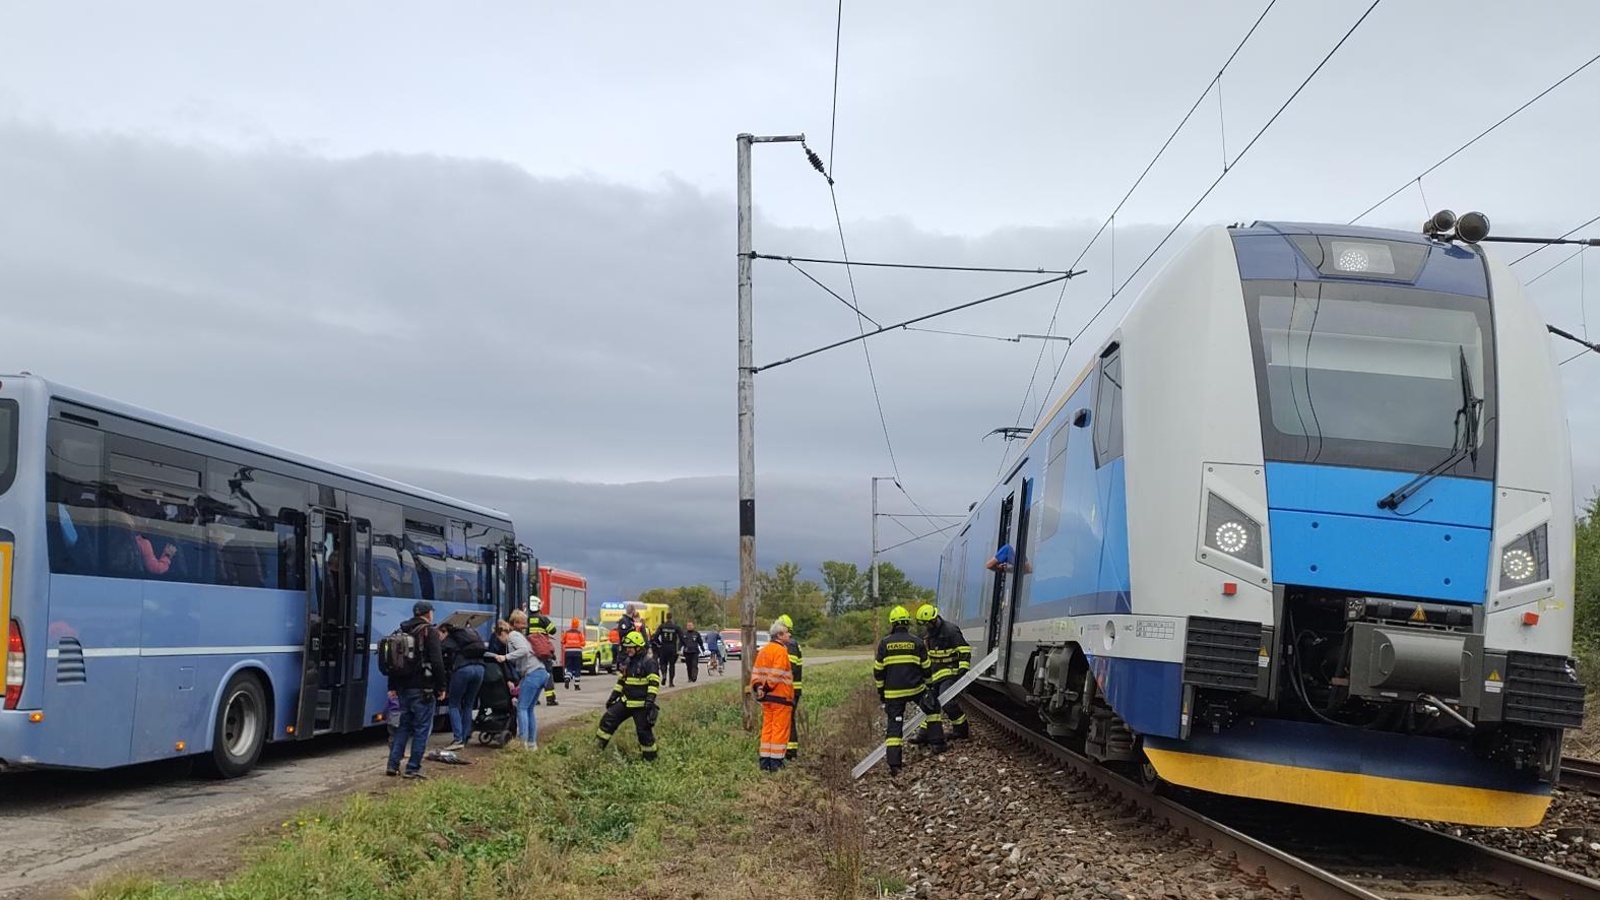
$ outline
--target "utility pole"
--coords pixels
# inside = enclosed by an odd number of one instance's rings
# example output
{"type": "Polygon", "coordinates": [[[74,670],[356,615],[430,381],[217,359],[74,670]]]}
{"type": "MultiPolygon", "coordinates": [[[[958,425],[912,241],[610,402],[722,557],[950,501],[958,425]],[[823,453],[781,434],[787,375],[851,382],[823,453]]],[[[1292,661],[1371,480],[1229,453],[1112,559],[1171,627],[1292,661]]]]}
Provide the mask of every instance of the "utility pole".
{"type": "MultiPolygon", "coordinates": [[[[738,374],[737,391],[740,583],[742,652],[741,663],[743,683],[749,685],[755,648],[756,596],[754,446],[753,423],[754,387],[752,281],[751,148],[753,143],[782,142],[803,142],[805,135],[761,136],[742,133],[737,136],[737,204],[738,374]]],[[[750,728],[758,721],[756,699],[746,691],[743,702],[745,727],[750,728]]]]}

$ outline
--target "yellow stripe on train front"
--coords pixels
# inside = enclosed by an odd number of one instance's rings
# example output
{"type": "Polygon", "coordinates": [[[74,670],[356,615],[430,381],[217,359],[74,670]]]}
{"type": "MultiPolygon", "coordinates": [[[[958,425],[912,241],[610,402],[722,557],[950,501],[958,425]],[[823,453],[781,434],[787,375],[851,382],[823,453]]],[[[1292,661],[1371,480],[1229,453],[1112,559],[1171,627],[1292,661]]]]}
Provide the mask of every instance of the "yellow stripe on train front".
{"type": "Polygon", "coordinates": [[[1552,799],[1549,795],[1442,784],[1147,748],[1145,752],[1162,778],[1176,785],[1223,794],[1370,814],[1493,827],[1528,827],[1540,824],[1552,799]]]}

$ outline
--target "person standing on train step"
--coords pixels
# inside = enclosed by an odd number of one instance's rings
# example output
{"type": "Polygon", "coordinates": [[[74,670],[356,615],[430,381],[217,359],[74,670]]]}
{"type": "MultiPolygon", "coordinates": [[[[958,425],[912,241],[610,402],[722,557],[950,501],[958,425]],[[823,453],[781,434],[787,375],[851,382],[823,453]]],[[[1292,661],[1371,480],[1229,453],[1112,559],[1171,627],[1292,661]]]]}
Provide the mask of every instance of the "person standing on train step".
{"type": "Polygon", "coordinates": [[[668,612],[662,625],[658,628],[654,643],[656,647],[661,671],[667,687],[674,686],[677,660],[682,646],[683,630],[672,620],[672,614],[668,612]]]}
{"type": "Polygon", "coordinates": [[[797,759],[799,746],[798,737],[799,708],[803,691],[803,655],[797,638],[793,636],[793,620],[786,614],[781,614],[778,619],[791,631],[787,644],[790,664],[793,675],[794,698],[794,708],[791,718],[791,729],[786,750],[786,759],[797,759]]]}
{"type": "Polygon", "coordinates": [[[545,682],[544,698],[546,705],[553,706],[558,704],[556,696],[555,683],[557,660],[554,650],[557,639],[557,628],[554,622],[536,606],[530,609],[527,633],[532,645],[532,637],[536,632],[545,634],[552,651],[547,655],[537,657],[545,668],[548,676],[545,682]]]}
{"type": "MultiPolygon", "coordinates": [[[[943,618],[934,604],[925,604],[916,611],[916,618],[924,627],[924,640],[931,667],[930,688],[935,697],[958,678],[966,674],[971,669],[971,648],[962,631],[956,624],[943,618]]],[[[968,738],[968,723],[958,698],[952,698],[942,707],[943,721],[949,725],[948,736],[953,739],[968,738]]],[[[926,728],[921,728],[911,742],[919,744],[927,743],[926,728]]]]}
{"type": "Polygon", "coordinates": [[[762,724],[759,749],[760,769],[765,772],[777,772],[783,767],[790,733],[794,701],[793,676],[789,660],[788,644],[789,628],[780,620],[772,623],[769,629],[770,641],[760,649],[753,662],[750,689],[762,706],[762,724]]]}
{"type": "Polygon", "coordinates": [[[693,684],[697,681],[700,658],[700,654],[706,649],[702,635],[696,630],[695,623],[690,621],[683,633],[683,656],[689,683],[693,684]]]}
{"type": "Polygon", "coordinates": [[[580,619],[572,618],[569,629],[562,634],[562,646],[564,659],[565,681],[566,686],[575,690],[580,690],[579,678],[583,667],[583,652],[587,643],[587,639],[580,619]]]}
{"type": "Polygon", "coordinates": [[[910,632],[911,614],[902,606],[895,606],[889,614],[890,632],[881,639],[876,650],[874,664],[874,682],[886,714],[886,758],[891,776],[898,776],[903,764],[903,721],[907,703],[915,703],[927,713],[928,739],[934,754],[945,751],[945,742],[937,700],[929,698],[928,683],[931,669],[924,643],[910,632]]]}

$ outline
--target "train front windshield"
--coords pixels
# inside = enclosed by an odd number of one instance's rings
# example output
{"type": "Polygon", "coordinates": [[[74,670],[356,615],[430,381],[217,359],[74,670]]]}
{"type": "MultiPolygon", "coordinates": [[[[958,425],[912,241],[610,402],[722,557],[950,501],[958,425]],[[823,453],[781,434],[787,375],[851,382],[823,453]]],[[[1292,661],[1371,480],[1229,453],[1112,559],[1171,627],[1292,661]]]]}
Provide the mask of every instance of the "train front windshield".
{"type": "Polygon", "coordinates": [[[1489,479],[1494,473],[1495,367],[1488,299],[1380,284],[1245,281],[1244,290],[1254,353],[1265,455],[1270,460],[1423,472],[1460,453],[1461,460],[1440,474],[1489,479]]]}

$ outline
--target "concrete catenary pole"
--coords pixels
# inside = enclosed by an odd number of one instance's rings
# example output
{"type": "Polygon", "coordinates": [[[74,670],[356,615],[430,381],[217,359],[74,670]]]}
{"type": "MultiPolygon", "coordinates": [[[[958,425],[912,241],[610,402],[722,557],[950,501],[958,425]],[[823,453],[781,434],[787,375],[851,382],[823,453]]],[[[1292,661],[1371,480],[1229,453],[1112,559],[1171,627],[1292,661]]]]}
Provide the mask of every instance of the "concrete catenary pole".
{"type": "MultiPolygon", "coordinates": [[[[737,397],[739,518],[739,565],[741,612],[741,668],[744,685],[750,682],[754,656],[758,649],[755,645],[756,590],[754,444],[753,422],[754,390],[752,281],[751,148],[753,143],[780,142],[803,142],[804,135],[778,136],[755,136],[742,132],[737,137],[737,207],[738,369],[737,397]]],[[[744,694],[744,716],[746,728],[753,727],[759,716],[754,695],[744,694]]]]}

